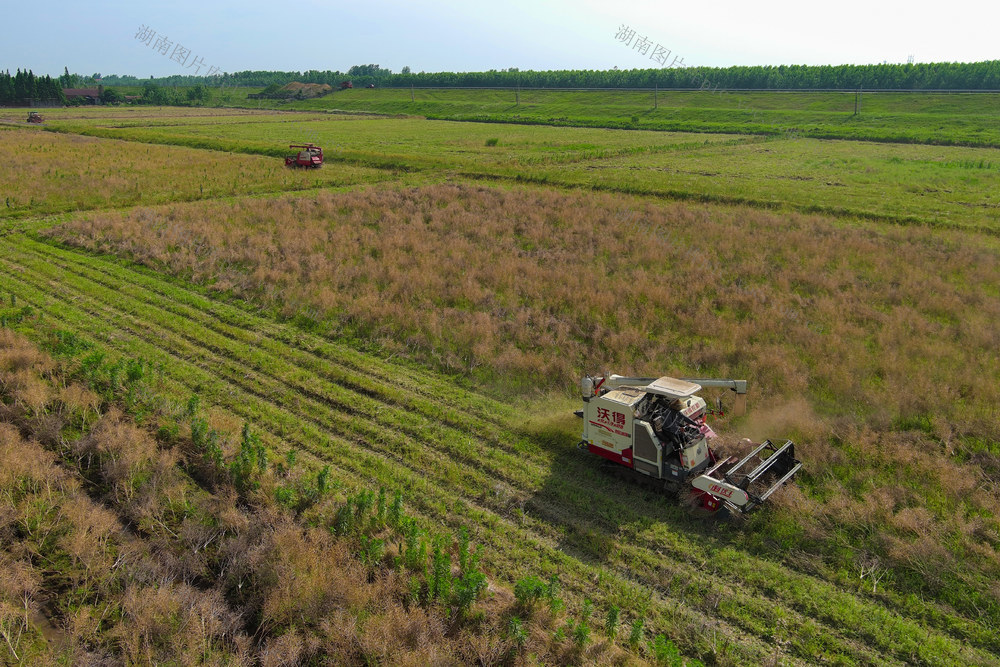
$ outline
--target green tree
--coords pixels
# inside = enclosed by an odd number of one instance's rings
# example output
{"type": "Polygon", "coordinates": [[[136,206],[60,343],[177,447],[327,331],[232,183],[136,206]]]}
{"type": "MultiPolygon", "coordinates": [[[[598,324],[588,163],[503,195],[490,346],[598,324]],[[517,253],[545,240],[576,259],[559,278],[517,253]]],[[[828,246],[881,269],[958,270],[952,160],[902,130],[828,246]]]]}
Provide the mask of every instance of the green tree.
{"type": "Polygon", "coordinates": [[[118,104],[124,101],[124,96],[113,88],[109,87],[108,88],[104,88],[100,95],[101,102],[105,104],[118,104]]]}
{"type": "Polygon", "coordinates": [[[205,102],[208,98],[208,92],[205,86],[199,84],[189,89],[186,94],[188,101],[195,102],[205,102]]]}
{"type": "Polygon", "coordinates": [[[11,103],[14,99],[14,92],[13,79],[8,71],[0,74],[0,103],[11,103]]]}
{"type": "Polygon", "coordinates": [[[157,105],[170,105],[175,103],[175,97],[171,90],[147,82],[144,87],[141,99],[142,103],[157,105]]]}
{"type": "Polygon", "coordinates": [[[69,73],[68,67],[64,67],[64,74],[58,78],[59,83],[62,88],[76,88],[80,78],[78,75],[69,73]]]}

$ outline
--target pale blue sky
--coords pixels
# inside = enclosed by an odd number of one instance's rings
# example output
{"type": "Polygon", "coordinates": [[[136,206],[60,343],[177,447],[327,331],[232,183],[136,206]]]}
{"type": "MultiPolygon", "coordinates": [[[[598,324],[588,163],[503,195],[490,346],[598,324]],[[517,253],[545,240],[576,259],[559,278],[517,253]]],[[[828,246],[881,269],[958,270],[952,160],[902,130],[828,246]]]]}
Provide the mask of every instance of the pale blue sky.
{"type": "Polygon", "coordinates": [[[194,72],[134,38],[143,24],[218,71],[337,69],[344,71],[353,64],[376,63],[398,72],[406,64],[416,71],[476,71],[514,67],[525,69],[594,69],[652,67],[656,64],[613,39],[622,23],[683,57],[685,65],[820,64],[903,62],[912,54],[917,62],[990,60],[1000,58],[995,26],[1000,25],[1000,4],[957,0],[947,3],[884,3],[853,0],[825,4],[770,0],[673,3],[637,0],[568,1],[518,0],[479,3],[472,0],[335,2],[320,0],[301,0],[281,4],[251,0],[144,2],[43,0],[39,3],[10,1],[4,11],[6,28],[0,47],[0,69],[32,68],[37,74],[60,74],[65,66],[78,73],[129,74],[144,77],[194,72]]]}

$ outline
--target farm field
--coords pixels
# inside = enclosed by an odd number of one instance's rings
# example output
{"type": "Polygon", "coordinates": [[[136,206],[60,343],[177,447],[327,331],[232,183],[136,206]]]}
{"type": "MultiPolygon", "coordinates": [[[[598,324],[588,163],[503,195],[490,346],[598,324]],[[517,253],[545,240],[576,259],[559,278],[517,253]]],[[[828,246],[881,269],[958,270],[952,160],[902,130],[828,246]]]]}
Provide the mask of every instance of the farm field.
{"type": "Polygon", "coordinates": [[[563,185],[701,201],[713,201],[945,226],[967,226],[983,230],[996,229],[1000,211],[997,187],[1000,176],[1000,158],[996,149],[790,138],[768,140],[747,136],[446,122],[425,120],[303,115],[302,121],[288,121],[290,113],[237,121],[225,116],[200,119],[195,123],[114,126],[52,121],[52,129],[128,140],[281,156],[290,144],[307,140],[327,146],[327,159],[361,166],[426,173],[455,172],[461,176],[563,185]]]}
{"type": "Polygon", "coordinates": [[[219,91],[219,104],[258,108],[269,105],[275,108],[317,111],[330,109],[413,115],[446,120],[482,121],[674,131],[782,135],[791,133],[807,137],[951,145],[1000,147],[1000,133],[997,123],[999,93],[933,93],[869,92],[862,94],[860,115],[854,116],[854,92],[694,91],[659,91],[654,109],[654,91],[603,90],[587,91],[425,89],[411,93],[410,89],[340,90],[326,97],[307,101],[248,100],[244,91],[219,91]]]}
{"type": "MultiPolygon", "coordinates": [[[[46,119],[79,120],[104,123],[112,123],[133,120],[142,120],[148,122],[163,122],[214,118],[219,119],[227,118],[234,121],[240,118],[251,118],[255,116],[274,116],[276,111],[268,110],[186,107],[130,106],[126,105],[112,108],[100,106],[86,106],[47,108],[40,112],[46,119]]],[[[7,123],[24,124],[27,110],[21,108],[1,108],[0,118],[7,123]]]]}
{"type": "Polygon", "coordinates": [[[6,291],[44,314],[46,320],[133,357],[139,356],[163,367],[168,378],[251,423],[271,439],[280,439],[334,467],[336,479],[349,490],[373,483],[404,491],[427,520],[450,526],[466,525],[487,551],[484,563],[499,576],[512,578],[530,572],[557,573],[576,601],[588,594],[598,605],[616,603],[626,610],[645,606],[648,623],[676,638],[687,651],[742,663],[762,659],[773,649],[769,640],[780,626],[790,654],[804,660],[846,658],[892,662],[952,660],[990,663],[993,639],[978,621],[900,596],[896,604],[888,586],[878,595],[838,590],[839,576],[800,552],[799,568],[773,563],[782,550],[773,547],[754,557],[753,533],[722,535],[687,517],[684,508],[603,475],[587,456],[567,446],[562,426],[541,423],[540,433],[520,435],[526,408],[508,407],[457,389],[442,391],[442,381],[361,355],[324,340],[209,299],[150,274],[27,239],[8,238],[3,258],[6,291]],[[726,565],[722,570],[702,571],[705,560],[726,565]],[[920,622],[900,615],[897,605],[916,615],[920,622]],[[788,582],[775,588],[773,576],[788,582]]]}
{"type": "MultiPolygon", "coordinates": [[[[567,620],[561,594],[551,581],[547,586],[548,610],[531,610],[531,603],[496,594],[473,615],[469,612],[486,584],[477,549],[464,529],[454,536],[422,530],[399,491],[360,491],[341,504],[344,485],[307,453],[287,448],[216,406],[203,409],[198,393],[175,393],[180,386],[144,357],[108,359],[102,348],[66,329],[55,329],[22,307],[15,319],[42,341],[37,345],[8,329],[0,330],[0,487],[6,503],[0,524],[0,631],[5,643],[3,664],[252,664],[353,663],[456,664],[508,661],[526,649],[549,661],[622,662],[628,655],[612,643],[560,642],[550,638],[552,627],[567,620]],[[504,616],[524,615],[516,642],[502,631],[504,616]],[[455,545],[459,572],[445,571],[442,544],[455,545]],[[380,567],[385,549],[397,553],[397,567],[380,567]],[[422,571],[431,565],[433,589],[421,590],[422,571]]],[[[659,634],[657,647],[676,656],[676,646],[659,634]]]]}
{"type": "Polygon", "coordinates": [[[5,193],[0,219],[80,210],[273,192],[376,182],[393,177],[389,172],[353,166],[313,173],[291,171],[265,157],[199,151],[181,147],[151,145],[31,130],[5,131],[0,146],[0,157],[8,166],[0,175],[0,192],[5,193]]]}
{"type": "MultiPolygon", "coordinates": [[[[0,152],[39,146],[48,158],[3,186],[28,196],[29,206],[0,222],[0,321],[41,344],[66,331],[111,359],[142,359],[159,372],[158,390],[180,407],[194,394],[231,433],[250,423],[272,462],[297,452],[309,476],[329,465],[329,500],[304,516],[300,530],[336,531],[337,503],[380,488],[402,492],[416,525],[427,531],[470,532],[492,589],[474,604],[488,620],[438,645],[455,657],[493,645],[508,662],[614,663],[666,660],[651,640],[662,633],[689,659],[712,664],[1000,664],[1000,521],[994,512],[1000,498],[996,320],[1000,314],[1000,255],[993,195],[999,159],[994,149],[758,137],[294,114],[197,114],[185,109],[132,117],[115,109],[48,121],[47,132],[13,126],[0,130],[0,152]],[[581,372],[746,377],[752,385],[749,415],[717,420],[724,450],[740,451],[739,436],[794,438],[804,472],[768,508],[744,522],[697,519],[686,507],[605,474],[590,455],[576,449],[575,386],[581,372]],[[551,621],[533,619],[526,645],[513,638],[505,601],[522,578],[558,576],[569,620],[594,614],[595,638],[583,648],[551,621]],[[142,197],[129,199],[127,187],[87,195],[108,173],[72,167],[87,158],[109,170],[122,150],[154,156],[121,177],[139,183],[142,197]],[[299,140],[324,144],[329,160],[319,172],[286,171],[275,158],[299,140]],[[218,164],[219,182],[203,193],[185,165],[218,164]],[[620,609],[618,641],[597,629],[613,608],[620,609]],[[630,622],[642,617],[639,643],[626,642],[630,622]],[[65,171],[71,197],[51,180],[65,171]]],[[[348,655],[378,655],[362,641],[370,607],[336,617],[358,628],[348,655]]],[[[288,626],[277,622],[258,631],[256,649],[273,648],[288,626]]],[[[237,645],[211,639],[219,656],[237,645]]],[[[302,631],[325,637],[320,620],[302,631]]],[[[401,582],[392,599],[409,599],[401,582]]],[[[427,614],[445,613],[428,599],[427,614]]]]}
{"type": "Polygon", "coordinates": [[[272,152],[278,145],[301,141],[303,137],[336,147],[330,158],[336,160],[341,155],[373,158],[388,156],[412,163],[414,167],[429,165],[437,168],[558,163],[651,151],[670,151],[694,145],[751,141],[751,138],[728,135],[652,132],[626,132],[581,128],[560,131],[538,126],[504,126],[480,123],[461,124],[412,118],[392,119],[326,114],[284,114],[271,117],[257,115],[247,122],[233,123],[225,116],[160,126],[154,122],[148,129],[137,121],[125,127],[88,121],[86,125],[52,122],[52,128],[70,132],[78,131],[135,140],[188,145],[196,143],[211,147],[212,143],[272,152]],[[497,141],[492,146],[485,143],[493,138],[497,141]]]}
{"type": "Polygon", "coordinates": [[[546,181],[619,191],[656,194],[666,188],[675,190],[683,198],[698,192],[697,197],[778,207],[785,205],[804,211],[853,214],[882,220],[921,222],[943,226],[973,226],[982,231],[1000,230],[1000,198],[996,194],[1000,179],[1000,163],[994,162],[1000,155],[995,149],[921,146],[796,139],[772,142],[692,148],[681,155],[643,155],[561,166],[558,170],[539,170],[546,181]]]}

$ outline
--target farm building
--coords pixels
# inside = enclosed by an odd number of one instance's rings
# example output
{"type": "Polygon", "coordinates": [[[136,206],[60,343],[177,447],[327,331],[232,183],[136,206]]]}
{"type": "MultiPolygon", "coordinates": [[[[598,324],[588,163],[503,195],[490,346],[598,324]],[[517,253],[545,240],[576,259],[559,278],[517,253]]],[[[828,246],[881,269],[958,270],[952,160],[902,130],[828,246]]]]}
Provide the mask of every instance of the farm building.
{"type": "Polygon", "coordinates": [[[100,96],[102,92],[100,88],[80,88],[76,89],[70,88],[62,90],[68,103],[79,99],[81,103],[88,104],[100,104],[100,96]]]}

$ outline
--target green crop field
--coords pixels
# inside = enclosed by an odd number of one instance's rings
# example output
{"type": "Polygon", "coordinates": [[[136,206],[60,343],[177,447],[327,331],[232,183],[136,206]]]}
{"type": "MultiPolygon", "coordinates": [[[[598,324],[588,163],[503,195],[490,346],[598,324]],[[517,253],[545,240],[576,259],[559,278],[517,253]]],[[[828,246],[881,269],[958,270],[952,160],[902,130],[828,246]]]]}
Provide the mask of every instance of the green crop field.
{"type": "Polygon", "coordinates": [[[398,89],[387,89],[338,91],[319,99],[300,101],[250,100],[244,96],[253,90],[225,91],[217,101],[224,104],[254,108],[269,106],[282,109],[359,111],[422,116],[435,119],[468,120],[697,132],[746,132],[769,135],[796,134],[810,137],[953,145],[1000,146],[1000,133],[997,124],[999,93],[912,93],[894,92],[862,93],[859,114],[855,115],[855,94],[851,92],[827,92],[659,91],[628,91],[610,90],[588,91],[415,89],[398,89]]]}
{"type": "Polygon", "coordinates": [[[193,116],[187,113],[176,118],[104,122],[97,119],[52,119],[47,129],[143,142],[281,156],[288,144],[310,141],[326,146],[327,160],[370,167],[435,174],[450,172],[461,176],[562,185],[702,201],[713,201],[936,225],[996,229],[1000,206],[996,185],[1000,170],[996,149],[812,139],[793,137],[766,139],[752,135],[662,132],[652,131],[510,125],[328,115],[275,113],[249,116],[193,116]]]}
{"type": "MultiPolygon", "coordinates": [[[[42,128],[24,126],[21,112],[0,111],[0,155],[15,166],[0,175],[0,324],[50,350],[68,371],[0,339],[0,414],[80,480],[79,488],[123,517],[143,517],[144,467],[123,492],[114,448],[100,448],[98,419],[125,416],[150,432],[165,453],[154,477],[175,464],[187,491],[163,501],[170,512],[136,520],[136,536],[114,535],[115,551],[136,539],[216,544],[189,580],[242,623],[238,632],[210,631],[178,652],[212,662],[294,646],[302,660],[328,653],[345,661],[513,664],[1000,664],[1000,427],[997,420],[1000,286],[1000,149],[988,96],[864,96],[868,119],[846,120],[854,95],[753,93],[740,111],[731,95],[664,93],[658,110],[631,111],[645,93],[581,102],[584,93],[523,92],[516,107],[503,91],[422,91],[356,90],[273,109],[135,108],[51,110],[42,128]],[[804,472],[748,520],[705,519],[683,504],[607,474],[593,456],[576,448],[579,374],[604,372],[742,377],[751,383],[749,414],[716,420],[723,449],[739,450],[741,436],[793,438],[804,472]],[[257,580],[263,601],[252,601],[232,579],[242,534],[238,512],[251,512],[324,549],[343,543],[398,612],[369,597],[355,604],[324,588],[300,541],[289,556],[289,592],[257,580]],[[394,538],[383,515],[360,535],[344,528],[345,517],[366,517],[378,491],[402,494],[413,523],[394,538]],[[317,172],[282,167],[289,143],[320,143],[328,160],[317,172]],[[207,451],[194,404],[209,410],[211,426],[259,444],[251,466],[236,436],[207,451]],[[477,565],[490,584],[458,603],[469,565],[458,537],[464,530],[479,549],[477,565]],[[561,592],[549,608],[531,610],[524,583],[556,576],[561,592]],[[301,479],[318,479],[309,503],[291,500],[286,477],[297,456],[301,479]],[[77,381],[104,397],[100,363],[120,361],[104,400],[67,397],[77,381]],[[461,118],[452,120],[327,113],[328,109],[461,118]],[[813,129],[793,135],[755,131],[760,122],[813,129]],[[440,574],[455,558],[454,594],[441,594],[440,574]],[[156,369],[156,387],[130,384],[148,368],[156,369]],[[102,464],[85,463],[89,445],[102,464]]],[[[31,544],[39,590],[72,591],[61,604],[34,601],[0,576],[0,635],[36,660],[166,660],[198,601],[140,614],[134,584],[87,580],[73,528],[53,528],[50,541],[32,527],[72,512],[42,509],[41,490],[13,472],[0,485],[23,517],[0,521],[0,536],[31,544]],[[134,644],[122,638],[129,621],[146,628],[134,644]],[[87,626],[106,604],[108,621],[87,626]]],[[[77,487],[63,480],[56,502],[78,507],[77,487]]],[[[0,552],[0,573],[23,554],[12,547],[0,552]]]]}

